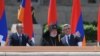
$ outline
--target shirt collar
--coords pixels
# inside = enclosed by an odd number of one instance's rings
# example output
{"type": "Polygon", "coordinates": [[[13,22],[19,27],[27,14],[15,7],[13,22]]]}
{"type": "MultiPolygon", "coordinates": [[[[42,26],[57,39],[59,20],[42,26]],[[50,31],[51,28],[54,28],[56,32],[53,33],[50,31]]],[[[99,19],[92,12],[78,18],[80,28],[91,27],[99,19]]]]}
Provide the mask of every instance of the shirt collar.
{"type": "Polygon", "coordinates": [[[18,37],[19,36],[22,36],[22,34],[20,34],[17,32],[18,37]]]}
{"type": "Polygon", "coordinates": [[[65,35],[65,37],[69,37],[70,40],[70,36],[72,35],[65,35]]]}
{"type": "Polygon", "coordinates": [[[66,35],[64,36],[70,37],[72,35],[66,35]]]}

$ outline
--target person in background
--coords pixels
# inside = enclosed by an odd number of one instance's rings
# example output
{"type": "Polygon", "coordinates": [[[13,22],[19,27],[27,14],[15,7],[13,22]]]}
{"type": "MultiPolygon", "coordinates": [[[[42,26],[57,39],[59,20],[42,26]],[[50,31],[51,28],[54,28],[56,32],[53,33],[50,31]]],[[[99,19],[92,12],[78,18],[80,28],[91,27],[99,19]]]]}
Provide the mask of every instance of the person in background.
{"type": "Polygon", "coordinates": [[[12,33],[9,38],[9,46],[26,46],[27,44],[27,43],[31,46],[33,46],[35,44],[32,42],[33,41],[29,39],[29,35],[28,37],[27,35],[23,33],[23,28],[22,24],[17,24],[16,27],[17,32],[16,33],[12,33]]]}
{"type": "Polygon", "coordinates": [[[32,20],[33,24],[38,24],[35,17],[35,9],[32,5],[31,7],[32,15],[32,20]]]}
{"type": "MultiPolygon", "coordinates": [[[[18,20],[21,24],[22,23],[24,18],[23,19],[24,15],[23,17],[24,10],[21,9],[21,5],[18,10],[18,20]]],[[[32,17],[32,23],[34,24],[38,24],[35,17],[35,9],[32,5],[31,7],[32,17]]]]}
{"type": "Polygon", "coordinates": [[[80,36],[81,36],[79,32],[74,33],[76,34],[71,34],[71,26],[68,24],[64,24],[63,29],[62,27],[63,37],[61,37],[61,41],[64,46],[82,46],[82,40],[80,36]]]}
{"type": "Polygon", "coordinates": [[[42,46],[61,46],[61,43],[58,37],[59,33],[60,33],[57,28],[57,25],[50,25],[49,28],[49,30],[44,33],[43,36],[42,42],[42,46]]]}

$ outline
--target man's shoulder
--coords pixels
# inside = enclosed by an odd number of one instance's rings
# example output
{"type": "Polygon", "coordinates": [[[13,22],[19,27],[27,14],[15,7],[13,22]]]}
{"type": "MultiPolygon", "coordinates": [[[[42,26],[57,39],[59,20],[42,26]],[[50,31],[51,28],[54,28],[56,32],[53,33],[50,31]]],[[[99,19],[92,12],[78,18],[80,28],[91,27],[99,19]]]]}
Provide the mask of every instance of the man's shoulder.
{"type": "Polygon", "coordinates": [[[62,38],[66,35],[62,34],[57,35],[61,38],[62,38]]]}
{"type": "Polygon", "coordinates": [[[77,37],[72,34],[70,36],[71,39],[77,39],[77,37]]]}
{"type": "Polygon", "coordinates": [[[22,34],[23,37],[29,38],[30,37],[26,34],[22,34]]]}
{"type": "Polygon", "coordinates": [[[61,38],[62,41],[65,40],[65,39],[66,38],[64,34],[61,38]]]}
{"type": "Polygon", "coordinates": [[[9,36],[16,36],[17,34],[18,33],[13,33],[9,36]]]}
{"type": "Polygon", "coordinates": [[[9,37],[9,38],[13,39],[11,38],[16,38],[17,37],[17,33],[11,33],[9,37]]]}
{"type": "Polygon", "coordinates": [[[76,37],[72,34],[69,36],[74,37],[76,37]]]}

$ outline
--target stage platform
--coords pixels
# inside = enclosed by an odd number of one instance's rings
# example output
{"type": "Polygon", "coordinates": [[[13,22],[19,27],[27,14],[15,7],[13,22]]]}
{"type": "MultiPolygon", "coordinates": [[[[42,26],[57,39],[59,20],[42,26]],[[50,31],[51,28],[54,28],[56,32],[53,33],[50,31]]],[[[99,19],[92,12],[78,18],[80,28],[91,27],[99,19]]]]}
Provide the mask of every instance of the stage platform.
{"type": "Polygon", "coordinates": [[[20,46],[22,47],[12,47],[6,46],[8,47],[0,47],[0,56],[100,56],[100,47],[94,46],[80,47],[74,47],[68,46],[70,47],[62,46],[56,46],[58,47],[54,46],[50,47],[52,46],[40,46],[26,47],[20,46]]]}
{"type": "Polygon", "coordinates": [[[66,46],[37,46],[29,47],[31,46],[27,47],[23,46],[19,47],[14,46],[14,47],[9,46],[5,47],[7,46],[3,47],[0,47],[0,52],[100,52],[100,47],[94,46],[88,46],[84,47],[86,46],[83,47],[71,46],[68,47],[66,46]]]}

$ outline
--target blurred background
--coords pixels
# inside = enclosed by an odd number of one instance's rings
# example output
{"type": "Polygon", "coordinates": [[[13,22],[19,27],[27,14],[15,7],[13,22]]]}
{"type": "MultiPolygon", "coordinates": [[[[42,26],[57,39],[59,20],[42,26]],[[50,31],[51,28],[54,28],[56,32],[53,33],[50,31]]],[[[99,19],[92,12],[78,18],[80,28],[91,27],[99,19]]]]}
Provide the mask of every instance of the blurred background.
{"type": "MultiPolygon", "coordinates": [[[[98,9],[98,5],[100,1],[100,0],[81,0],[81,4],[82,8],[81,7],[82,11],[82,14],[84,23],[84,27],[86,39],[87,41],[87,45],[96,45],[96,41],[97,33],[96,35],[97,29],[97,21],[98,9]]],[[[34,27],[35,35],[36,39],[40,40],[42,35],[42,29],[44,26],[42,25],[46,24],[47,20],[48,10],[49,4],[49,0],[32,0],[32,5],[34,6],[35,10],[35,18],[38,23],[39,24],[35,24],[34,27]]],[[[65,23],[70,23],[71,12],[72,4],[72,0],[57,0],[57,7],[58,21],[58,25],[67,24],[65,23]]],[[[21,0],[5,0],[6,6],[6,10],[7,20],[9,32],[11,30],[12,24],[15,24],[19,22],[17,18],[18,17],[17,13],[18,15],[18,9],[20,5],[21,0]]],[[[38,44],[41,42],[37,41],[38,44]]]]}

